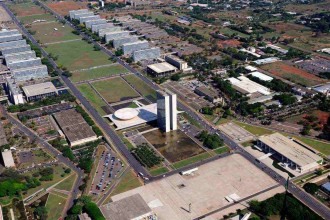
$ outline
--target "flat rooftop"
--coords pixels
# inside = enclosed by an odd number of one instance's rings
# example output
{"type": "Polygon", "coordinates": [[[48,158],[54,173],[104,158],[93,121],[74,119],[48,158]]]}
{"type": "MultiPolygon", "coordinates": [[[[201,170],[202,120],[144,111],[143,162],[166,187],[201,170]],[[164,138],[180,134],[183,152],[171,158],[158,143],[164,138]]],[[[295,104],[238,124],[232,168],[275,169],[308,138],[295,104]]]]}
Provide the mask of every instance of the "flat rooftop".
{"type": "Polygon", "coordinates": [[[330,83],[328,84],[327,84],[315,87],[312,89],[314,90],[321,93],[325,93],[329,91],[330,91],[330,83]]]}
{"type": "Polygon", "coordinates": [[[10,61],[9,64],[20,63],[22,63],[28,61],[36,60],[40,60],[41,63],[41,58],[39,57],[35,57],[37,58],[29,58],[22,60],[18,60],[10,61]]]}
{"type": "Polygon", "coordinates": [[[71,143],[77,141],[92,137],[96,137],[95,133],[94,132],[81,115],[82,114],[78,113],[75,109],[68,109],[70,110],[61,111],[57,113],[53,114],[57,122],[61,128],[67,138],[71,143]]]}
{"type": "Polygon", "coordinates": [[[208,219],[221,219],[223,215],[230,212],[234,212],[238,209],[244,209],[246,204],[244,202],[236,203],[230,203],[224,197],[235,194],[242,199],[257,193],[261,194],[250,199],[254,199],[263,200],[272,196],[276,193],[284,192],[283,186],[276,187],[278,183],[251,163],[238,154],[234,154],[203,165],[198,167],[198,171],[189,176],[183,176],[179,174],[175,174],[134,189],[111,197],[112,201],[116,202],[122,199],[139,193],[143,199],[157,216],[161,219],[181,220],[186,219],[196,219],[208,213],[228,205],[233,205],[206,218],[208,219]],[[263,193],[261,191],[268,189],[273,186],[276,189],[263,193]],[[185,210],[189,210],[189,203],[191,203],[192,208],[190,213],[185,210]]]}
{"type": "Polygon", "coordinates": [[[147,67],[158,73],[173,71],[176,71],[177,69],[177,68],[166,62],[161,62],[163,63],[159,63],[148,65],[147,67]]]}
{"type": "Polygon", "coordinates": [[[129,119],[125,120],[120,119],[115,116],[116,114],[105,115],[104,117],[109,118],[116,126],[116,130],[124,129],[142,124],[153,121],[157,119],[157,105],[158,104],[155,103],[141,107],[135,108],[135,109],[138,113],[137,115],[129,119]]]}
{"type": "Polygon", "coordinates": [[[217,91],[216,93],[215,91],[210,89],[211,88],[207,88],[206,86],[200,86],[196,88],[195,91],[200,92],[206,95],[207,96],[215,98],[218,97],[217,91]]]}
{"type": "MultiPolygon", "coordinates": [[[[148,41],[147,40],[143,40],[141,41],[140,39],[139,41],[131,42],[123,44],[123,46],[136,45],[144,43],[148,43],[148,41]]],[[[118,38],[116,39],[120,39],[122,38],[118,38]]]]}
{"type": "Polygon", "coordinates": [[[174,60],[179,63],[184,64],[182,63],[187,63],[187,62],[183,60],[176,56],[172,55],[167,55],[166,57],[170,58],[170,59],[174,60]]]}
{"type": "Polygon", "coordinates": [[[29,97],[46,94],[49,93],[53,93],[53,92],[57,93],[57,89],[56,88],[53,84],[54,83],[49,82],[45,82],[45,83],[36,84],[22,87],[22,89],[27,97],[29,97]]]}
{"type": "Polygon", "coordinates": [[[114,202],[104,205],[100,207],[101,211],[107,220],[129,220],[151,213],[151,209],[150,208],[139,194],[135,194],[135,195],[130,196],[114,202]]]}
{"type": "Polygon", "coordinates": [[[11,150],[4,150],[6,151],[2,152],[2,156],[5,167],[15,167],[15,164],[11,150]]]}
{"type": "Polygon", "coordinates": [[[271,63],[279,61],[280,59],[276,57],[270,57],[268,58],[260,59],[253,61],[255,64],[260,65],[271,63]]]}
{"type": "Polygon", "coordinates": [[[240,76],[236,78],[232,77],[227,79],[236,87],[239,88],[239,91],[246,91],[246,93],[250,94],[258,92],[264,95],[270,95],[270,89],[266,88],[266,87],[259,84],[251,80],[244,76],[240,76]]]}
{"type": "Polygon", "coordinates": [[[275,134],[266,135],[259,137],[259,140],[267,145],[280,154],[286,157],[301,167],[308,166],[321,160],[322,160],[322,158],[299,144],[288,138],[279,133],[273,133],[275,134]]]}
{"type": "Polygon", "coordinates": [[[268,82],[273,80],[273,78],[267,75],[257,71],[255,71],[250,74],[253,76],[259,78],[259,79],[264,81],[268,81],[268,82]]]}

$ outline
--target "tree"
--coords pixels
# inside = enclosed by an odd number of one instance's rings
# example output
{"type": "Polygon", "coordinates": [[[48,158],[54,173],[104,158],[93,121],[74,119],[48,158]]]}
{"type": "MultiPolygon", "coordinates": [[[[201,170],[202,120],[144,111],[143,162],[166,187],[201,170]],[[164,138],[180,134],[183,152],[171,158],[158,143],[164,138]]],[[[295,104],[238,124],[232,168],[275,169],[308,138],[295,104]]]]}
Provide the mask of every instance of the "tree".
{"type": "Polygon", "coordinates": [[[67,77],[72,77],[72,73],[68,71],[65,71],[61,74],[67,77]]]}
{"type": "Polygon", "coordinates": [[[96,220],[105,220],[105,219],[102,213],[98,207],[94,202],[89,202],[85,204],[84,209],[86,212],[91,218],[91,219],[96,220]]]}
{"type": "Polygon", "coordinates": [[[328,117],[327,122],[328,123],[324,125],[323,129],[323,133],[322,135],[325,139],[330,140],[330,117],[328,117]]]}
{"type": "Polygon", "coordinates": [[[173,81],[179,81],[181,77],[180,74],[175,74],[173,75],[172,75],[170,79],[173,81]]]}
{"type": "Polygon", "coordinates": [[[281,102],[281,104],[285,105],[289,105],[294,104],[297,100],[297,98],[291,94],[289,93],[282,93],[284,94],[276,95],[272,98],[275,100],[277,100],[281,102]]]}
{"type": "Polygon", "coordinates": [[[38,206],[36,209],[35,207],[34,214],[40,218],[38,219],[45,220],[46,220],[48,216],[47,210],[45,206],[38,206]]]}
{"type": "Polygon", "coordinates": [[[210,107],[203,107],[201,110],[202,113],[208,115],[213,115],[213,109],[210,107]]]}
{"type": "Polygon", "coordinates": [[[306,183],[303,187],[305,191],[313,195],[319,190],[319,186],[317,184],[313,183],[306,183]]]}

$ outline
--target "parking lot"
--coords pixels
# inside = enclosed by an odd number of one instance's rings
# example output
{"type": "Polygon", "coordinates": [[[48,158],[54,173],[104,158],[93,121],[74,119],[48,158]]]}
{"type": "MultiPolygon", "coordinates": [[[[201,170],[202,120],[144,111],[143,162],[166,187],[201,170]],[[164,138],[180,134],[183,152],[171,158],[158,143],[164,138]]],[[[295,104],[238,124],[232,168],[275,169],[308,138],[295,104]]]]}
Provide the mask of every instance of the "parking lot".
{"type": "Polygon", "coordinates": [[[327,60],[322,58],[316,57],[311,58],[313,59],[302,61],[303,62],[296,63],[296,65],[310,73],[317,74],[318,74],[321,72],[329,72],[330,70],[330,62],[327,60]]]}
{"type": "Polygon", "coordinates": [[[102,152],[98,165],[93,181],[90,191],[93,195],[98,195],[103,192],[109,187],[113,180],[113,179],[117,177],[117,176],[123,168],[124,166],[122,162],[119,158],[117,158],[115,153],[112,151],[107,150],[102,152]]]}

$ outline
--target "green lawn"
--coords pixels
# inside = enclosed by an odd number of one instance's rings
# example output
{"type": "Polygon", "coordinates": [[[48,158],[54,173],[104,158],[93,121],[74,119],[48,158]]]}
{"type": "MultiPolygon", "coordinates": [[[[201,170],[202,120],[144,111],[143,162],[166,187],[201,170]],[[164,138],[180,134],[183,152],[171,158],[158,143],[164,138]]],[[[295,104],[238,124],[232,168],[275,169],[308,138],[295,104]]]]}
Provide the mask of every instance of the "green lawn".
{"type": "Polygon", "coordinates": [[[46,204],[46,208],[48,212],[48,215],[47,220],[58,220],[61,216],[61,214],[65,206],[65,205],[67,198],[64,198],[58,195],[57,195],[50,193],[47,200],[46,204]]]}
{"type": "MultiPolygon", "coordinates": [[[[55,18],[55,17],[49,14],[35,14],[37,15],[32,15],[21,17],[19,17],[19,20],[23,22],[25,24],[30,24],[37,20],[46,20],[46,22],[53,21],[57,20],[55,18]]],[[[33,24],[38,24],[37,22],[33,24]]],[[[41,21],[40,23],[42,23],[41,21]]]]}
{"type": "Polygon", "coordinates": [[[186,166],[190,164],[192,164],[202,160],[206,159],[210,157],[210,154],[207,152],[200,154],[193,157],[187,158],[189,159],[182,160],[173,164],[172,164],[174,168],[178,169],[179,168],[186,166]]]}
{"type": "Polygon", "coordinates": [[[74,72],[72,77],[70,79],[74,82],[84,81],[86,80],[95,79],[103,77],[106,77],[118,74],[120,74],[128,72],[129,71],[122,66],[118,64],[114,64],[114,65],[103,67],[91,69],[89,70],[74,72]]]}
{"type": "Polygon", "coordinates": [[[130,171],[126,173],[122,176],[122,178],[111,194],[111,196],[124,192],[125,192],[138,187],[142,185],[138,178],[133,172],[130,171]]]}
{"type": "Polygon", "coordinates": [[[330,156],[330,143],[323,142],[316,140],[304,137],[294,137],[301,141],[312,147],[318,151],[328,156],[329,154],[330,156]]]}
{"type": "Polygon", "coordinates": [[[150,87],[144,82],[139,78],[133,74],[129,74],[131,75],[124,76],[124,77],[129,83],[133,85],[135,89],[145,97],[150,98],[148,99],[155,100],[156,98],[156,91],[154,90],[150,87]]]}
{"type": "Polygon", "coordinates": [[[81,37],[72,33],[72,28],[67,25],[64,25],[60,23],[56,22],[53,22],[49,23],[41,23],[33,24],[31,28],[29,28],[30,30],[35,31],[34,37],[42,43],[47,43],[58,42],[77,39],[81,39],[81,37]]]}
{"type": "Polygon", "coordinates": [[[250,36],[246,34],[235,30],[230,29],[230,28],[225,27],[223,28],[222,28],[219,30],[221,34],[226,34],[224,35],[231,36],[232,34],[236,34],[242,37],[248,37],[250,36]]]}
{"type": "Polygon", "coordinates": [[[62,190],[71,191],[73,185],[77,177],[77,175],[75,174],[70,174],[72,175],[68,177],[63,181],[54,187],[57,189],[62,190]]]}
{"type": "Polygon", "coordinates": [[[94,82],[92,84],[94,87],[102,96],[107,102],[112,103],[122,101],[133,98],[139,97],[139,94],[130,87],[122,78],[118,77],[119,78],[114,78],[106,80],[94,82]]]}
{"type": "Polygon", "coordinates": [[[150,174],[153,176],[157,176],[168,172],[169,171],[168,168],[164,167],[159,167],[161,168],[157,168],[150,171],[150,174]]]}
{"type": "MultiPolygon", "coordinates": [[[[63,165],[59,165],[57,166],[53,166],[54,169],[53,180],[49,181],[41,181],[41,185],[35,188],[29,189],[25,195],[22,196],[25,198],[26,198],[30,196],[32,194],[38,191],[43,188],[45,190],[49,187],[53,185],[63,179],[64,177],[60,176],[65,173],[64,172],[63,165]]],[[[35,171],[31,172],[26,173],[26,175],[32,175],[35,171]]]]}
{"type": "Polygon", "coordinates": [[[89,44],[82,40],[78,40],[80,41],[75,41],[57,44],[48,45],[45,49],[48,53],[52,53],[54,56],[58,56],[58,60],[55,62],[60,66],[66,67],[69,71],[75,70],[79,70],[88,68],[112,63],[109,59],[107,55],[100,51],[95,51],[92,44],[89,44]]]}
{"type": "Polygon", "coordinates": [[[265,128],[251,125],[235,121],[232,121],[236,124],[242,127],[249,132],[257,136],[261,136],[262,135],[274,133],[273,131],[265,128]]]}
{"type": "Polygon", "coordinates": [[[92,105],[98,112],[101,116],[106,115],[106,113],[102,108],[102,106],[106,106],[106,104],[100,97],[88,84],[81,84],[76,87],[79,89],[79,90],[92,105]]]}
{"type": "Polygon", "coordinates": [[[217,154],[221,154],[229,151],[229,148],[226,146],[222,147],[221,147],[214,150],[215,153],[217,154]]]}

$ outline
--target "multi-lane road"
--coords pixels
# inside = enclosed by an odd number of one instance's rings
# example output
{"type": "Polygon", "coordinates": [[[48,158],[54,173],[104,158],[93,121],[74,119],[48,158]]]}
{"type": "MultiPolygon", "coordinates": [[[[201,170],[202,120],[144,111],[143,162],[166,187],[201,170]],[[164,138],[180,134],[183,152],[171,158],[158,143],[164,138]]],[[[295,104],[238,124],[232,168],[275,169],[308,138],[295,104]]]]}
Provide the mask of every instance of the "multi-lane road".
{"type": "MultiPolygon", "coordinates": [[[[63,80],[75,96],[92,116],[97,123],[110,138],[113,144],[122,154],[137,173],[141,172],[152,181],[162,178],[162,176],[155,177],[151,177],[134,157],[130,153],[121,139],[103,119],[91,105],[88,101],[73,84],[69,79],[61,75],[62,80],[63,80]]],[[[207,122],[196,112],[179,100],[178,107],[184,111],[200,124],[203,128],[209,132],[218,134],[231,149],[233,152],[238,153],[255,165],[261,170],[266,173],[282,185],[286,185],[286,180],[264,164],[256,161],[256,158],[250,154],[241,146],[224,134],[220,132],[207,122]]],[[[297,187],[292,184],[289,184],[288,190],[297,198],[325,219],[330,219],[330,212],[328,208],[300,188],[297,187]]],[[[102,45],[95,41],[89,36],[81,32],[81,36],[92,41],[94,45],[100,46],[101,50],[108,55],[116,60],[120,64],[133,73],[141,79],[152,88],[156,90],[161,89],[161,88],[139,72],[133,68],[124,61],[117,57],[109,50],[102,45]]],[[[35,40],[28,32],[18,21],[11,11],[2,3],[1,3],[17,25],[21,28],[25,35],[30,39],[32,43],[38,46],[42,50],[43,56],[48,56],[47,52],[41,48],[35,40]]],[[[76,29],[74,25],[67,21],[60,15],[48,7],[43,2],[38,1],[43,7],[54,15],[59,19],[64,21],[73,28],[76,29]]],[[[219,158],[214,157],[207,160],[202,161],[197,164],[191,165],[192,168],[219,158]]],[[[50,60],[55,69],[61,74],[62,72],[57,66],[55,62],[51,59],[50,60]]],[[[182,169],[165,174],[168,176],[181,171],[182,169]]],[[[218,156],[221,157],[228,156],[228,154],[218,156]]]]}

